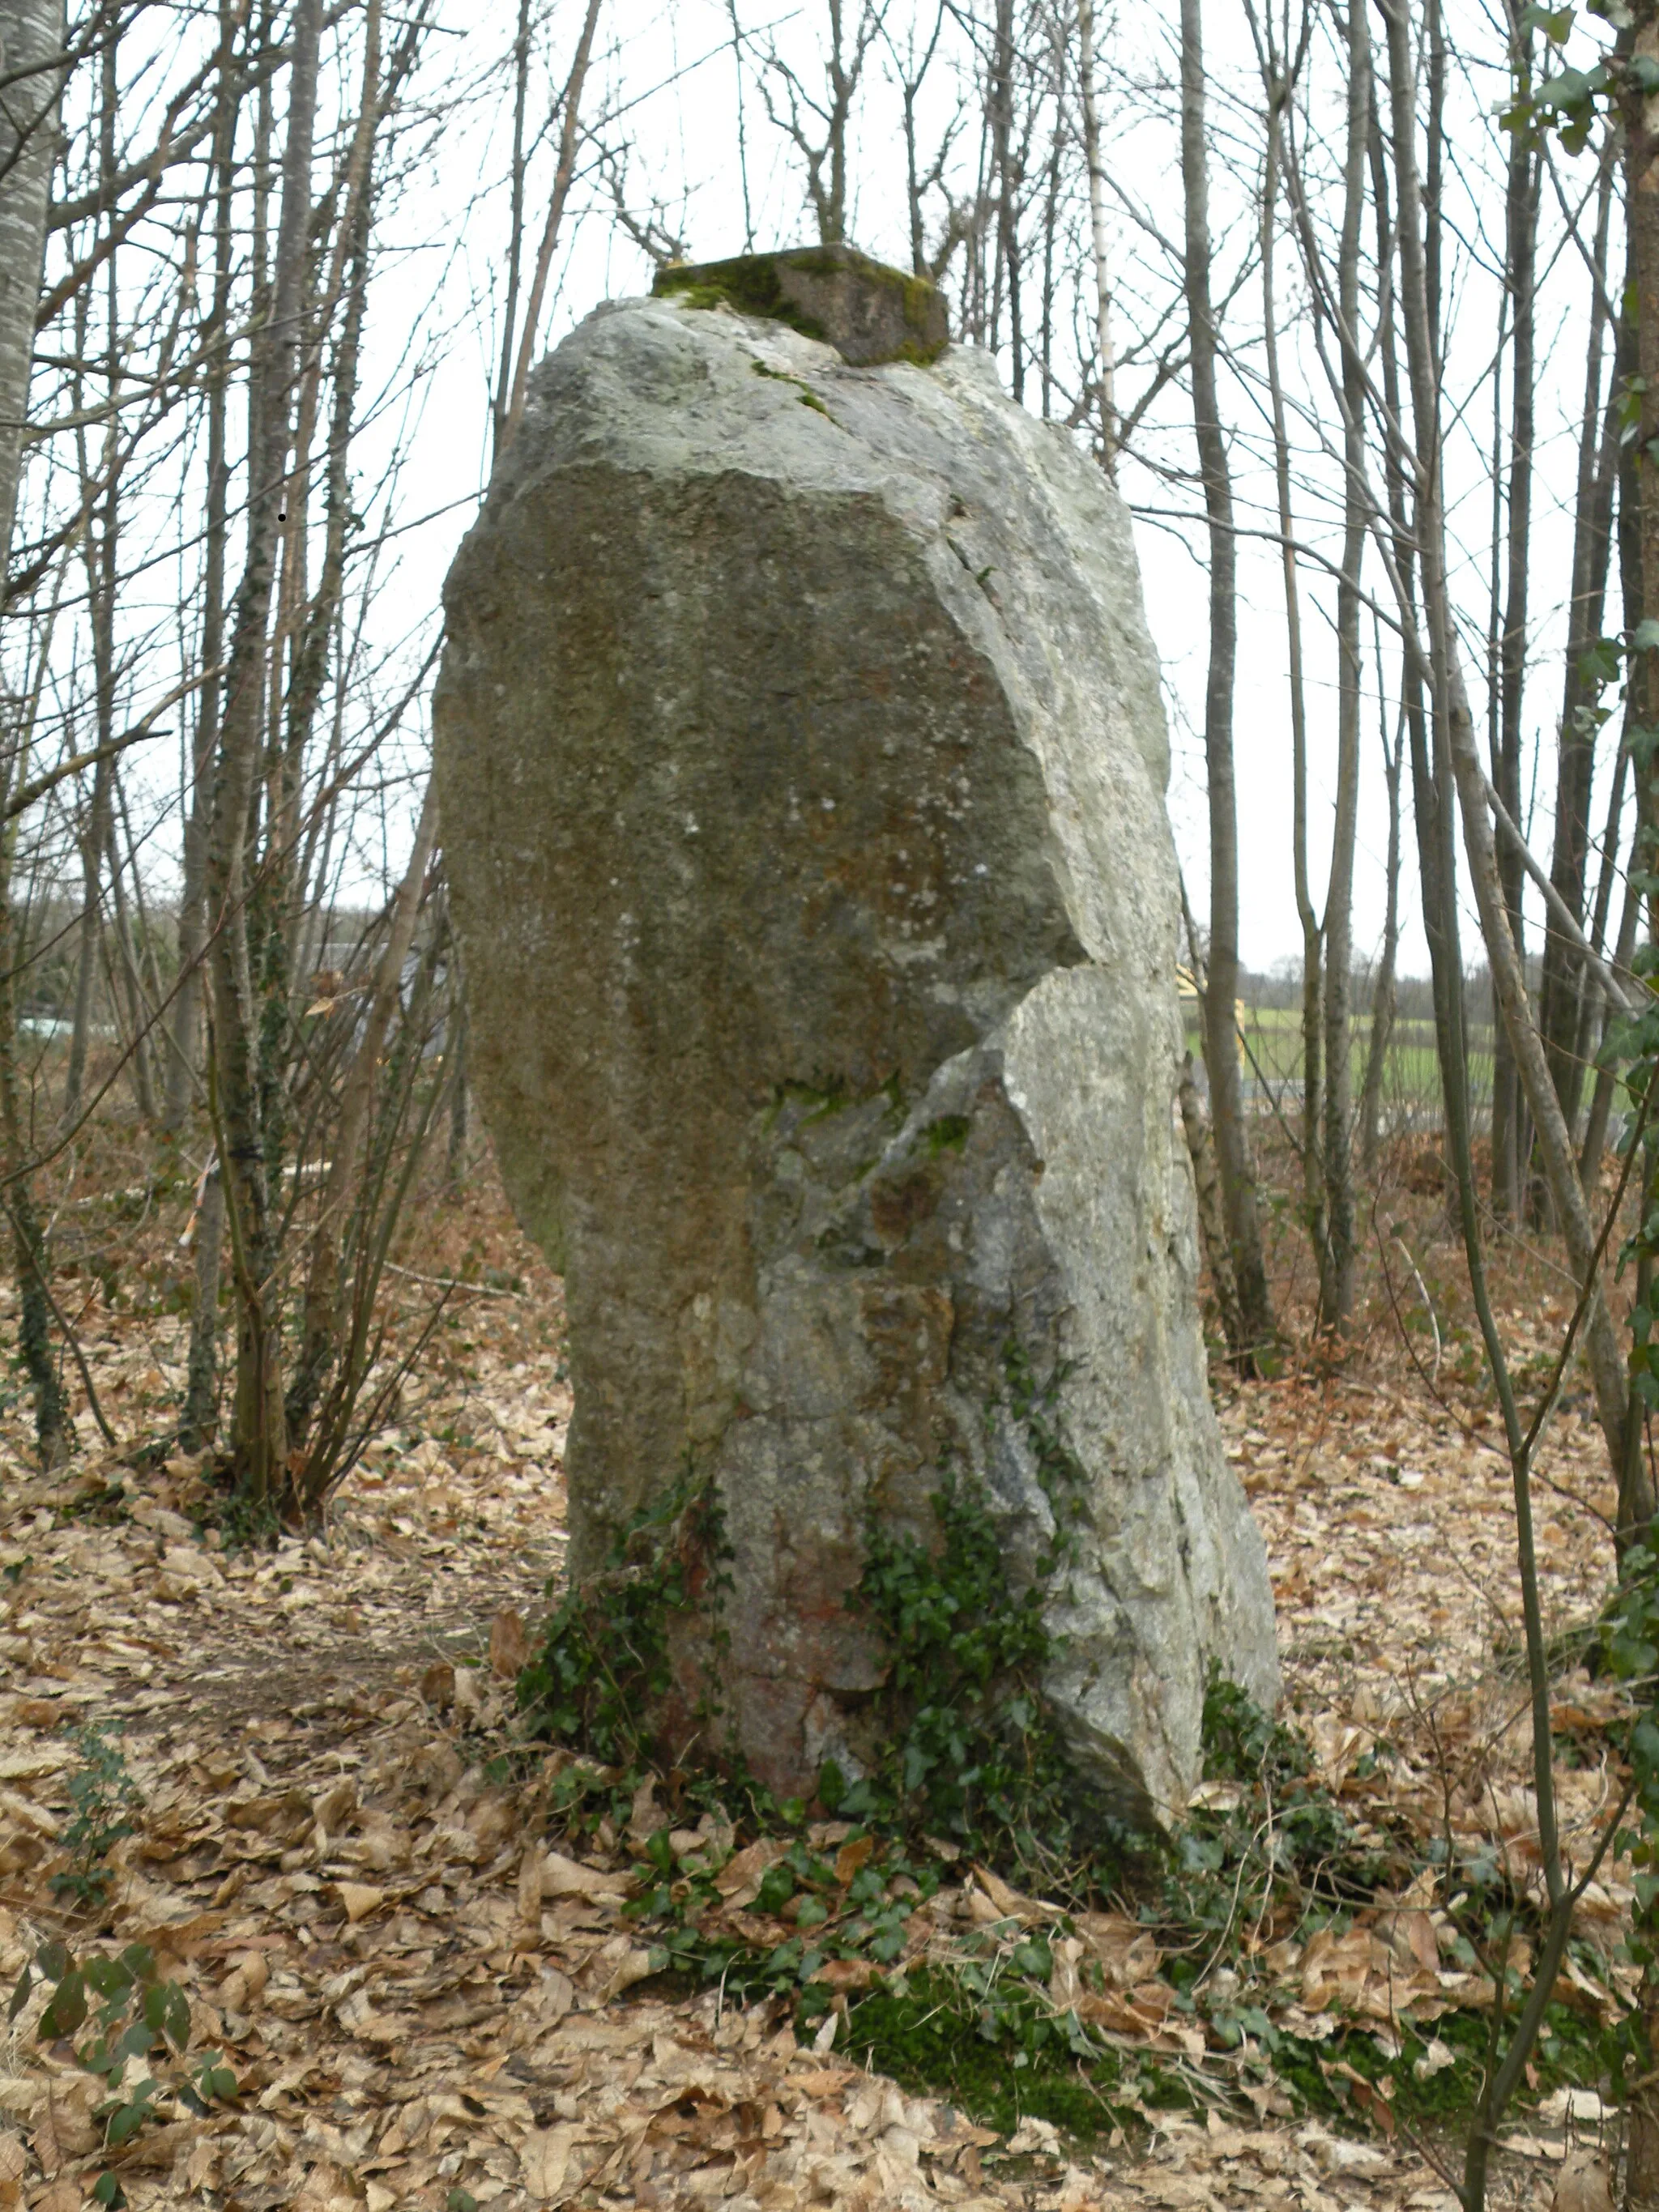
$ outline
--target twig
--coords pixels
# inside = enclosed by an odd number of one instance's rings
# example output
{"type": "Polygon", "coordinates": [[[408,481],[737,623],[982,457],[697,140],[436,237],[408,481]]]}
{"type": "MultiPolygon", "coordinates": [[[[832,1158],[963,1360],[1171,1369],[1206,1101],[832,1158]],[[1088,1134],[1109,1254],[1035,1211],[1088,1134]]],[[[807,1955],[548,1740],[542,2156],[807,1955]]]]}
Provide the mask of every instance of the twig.
{"type": "Polygon", "coordinates": [[[420,1273],[387,1261],[382,1263],[385,1270],[425,1285],[451,1291],[474,1295],[520,1298],[526,1293],[510,1287],[471,1283],[458,1279],[439,1278],[420,1273]]]}
{"type": "Polygon", "coordinates": [[[1434,1340],[1434,1361],[1431,1381],[1431,1387],[1437,1382],[1442,1359],[1443,1346],[1434,1304],[1414,1258],[1402,1239],[1396,1234],[1393,1239],[1407,1260],[1428,1313],[1434,1340]]]}

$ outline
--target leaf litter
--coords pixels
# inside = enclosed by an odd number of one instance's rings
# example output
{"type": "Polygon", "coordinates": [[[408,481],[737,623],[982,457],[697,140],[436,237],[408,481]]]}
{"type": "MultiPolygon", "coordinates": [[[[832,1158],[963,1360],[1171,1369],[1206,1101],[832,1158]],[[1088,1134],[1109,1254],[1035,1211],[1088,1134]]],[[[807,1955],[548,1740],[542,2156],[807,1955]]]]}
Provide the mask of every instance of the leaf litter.
{"type": "MultiPolygon", "coordinates": [[[[1155,1932],[1121,1913],[1065,1915],[977,1869],[959,1868],[907,1924],[901,1970],[990,1931],[1048,1935],[1051,2002],[1111,2046],[1166,2057],[1194,2093],[1182,2110],[1128,2095],[1103,2148],[1084,2149],[1036,2118],[1004,2136],[836,2054],[843,2010],[799,2041],[786,2000],[738,2004],[717,1988],[665,1996],[630,1900],[638,1887],[639,1836],[579,1856],[549,1839],[544,1799],[501,1761],[513,1680],[563,1553],[560,1290],[510,1228],[493,1190],[470,1211],[524,1291],[453,1315],[400,1409],[337,1499],[326,1537],[235,1552],[201,1521],[204,1469],[179,1459],[140,1478],[101,1448],[89,1418],[70,1468],[35,1475],[16,1410],[0,1435],[0,1971],[10,1982],[51,1942],[146,1946],[189,2001],[191,2050],[223,2055],[237,2094],[198,2112],[173,2094],[115,2150],[71,2038],[37,2039],[43,1991],[22,2005],[0,2051],[0,2205],[72,2212],[107,2172],[132,2208],[198,2204],[228,2212],[599,2206],[1125,2208],[1225,2204],[1443,2212],[1452,2194],[1390,2108],[1390,2084],[1332,2063],[1352,2094],[1341,2125],[1240,2073],[1209,1998],[1231,1975],[1279,2033],[1315,2046],[1353,2029],[1398,2056],[1405,2027],[1427,2037],[1418,2078],[1453,2062],[1433,2023],[1491,2004],[1491,1974],[1457,1955],[1434,1875],[1309,1929],[1237,1930],[1235,1958],[1183,2005],[1155,1932]],[[127,1833],[108,1844],[104,1899],[65,1908],[78,1735],[92,1723],[116,1746],[137,1792],[127,1833]]],[[[1372,1359],[1370,1379],[1238,1388],[1221,1409],[1224,1437],[1266,1534],[1278,1598],[1289,1710],[1357,1834],[1488,1851],[1517,1889],[1540,1884],[1509,1532],[1508,1472],[1473,1402],[1442,1407],[1372,1359]]],[[[1540,1458],[1540,1548],[1551,1633],[1580,1631],[1607,1593],[1609,1555],[1599,1439],[1582,1410],[1557,1413],[1540,1458]]],[[[113,1311],[93,1293],[77,1322],[107,1413],[131,1429],[178,1389],[185,1326],[166,1313],[113,1311]]],[[[1578,1863],[1619,1789],[1617,1691],[1569,1667],[1555,1685],[1564,1828],[1578,1863]]],[[[1512,2126],[1497,2201],[1540,2204],[1595,2167],[1600,2100],[1564,2090],[1512,2126]]],[[[1630,1993],[1618,1946],[1631,1893],[1616,1866],[1589,1888],[1565,1992],[1595,2021],[1613,2017],[1630,1993]]],[[[718,1880],[721,1912],[763,1942],[783,1925],[754,1908],[781,1845],[765,1838],[728,1859],[718,1880]]],[[[841,2004],[871,1976],[844,1960],[841,2004]]],[[[1200,1804],[1225,1808],[1225,1782],[1206,1784],[1200,1804]]]]}

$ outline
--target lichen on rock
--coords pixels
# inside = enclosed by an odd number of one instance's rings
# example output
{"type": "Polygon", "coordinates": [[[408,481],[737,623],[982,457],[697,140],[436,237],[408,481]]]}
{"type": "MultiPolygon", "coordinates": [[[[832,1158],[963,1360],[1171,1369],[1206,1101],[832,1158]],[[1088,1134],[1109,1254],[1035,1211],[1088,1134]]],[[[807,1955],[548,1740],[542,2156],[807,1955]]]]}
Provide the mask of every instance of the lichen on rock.
{"type": "Polygon", "coordinates": [[[669,298],[616,303],[592,317],[536,372],[525,421],[452,573],[436,724],[447,859],[471,996],[476,1083],[514,1205],[566,1274],[575,1407],[568,1449],[574,1575],[599,1571],[619,1531],[687,1472],[713,1487],[723,1533],[721,1633],[687,1642],[661,1730],[729,1747],[778,1795],[810,1796],[826,1761],[854,1778],[872,1756],[891,1657],[859,1595],[873,1528],[934,1545],[946,1480],[995,1517],[1013,1589],[1043,1588],[1048,1701],[1081,1784],[1130,1821],[1168,1820],[1197,1778],[1203,1686],[1212,1666],[1270,1705],[1278,1675],[1265,1554],[1211,1413],[1196,1305],[1193,1189],[1173,1114],[1181,1040],[1175,981],[1177,898],[1161,702],[1124,508],[1067,437],[1010,404],[980,354],[863,368],[772,316],[695,313],[669,298]],[[1053,1474],[1008,1387],[1011,1358],[1045,1387],[1046,1423],[1077,1478],[1071,1534],[1057,1553],[1053,1474]]]}

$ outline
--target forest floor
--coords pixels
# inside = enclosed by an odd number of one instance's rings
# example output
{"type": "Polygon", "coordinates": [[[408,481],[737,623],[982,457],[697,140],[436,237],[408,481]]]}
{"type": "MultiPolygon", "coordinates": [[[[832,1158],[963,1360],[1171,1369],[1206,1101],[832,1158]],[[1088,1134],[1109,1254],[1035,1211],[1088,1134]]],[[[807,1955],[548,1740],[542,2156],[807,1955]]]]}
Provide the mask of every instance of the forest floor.
{"type": "MultiPolygon", "coordinates": [[[[178,1457],[138,1471],[83,1413],[75,1460],[48,1478],[33,1471],[21,1406],[0,1419],[0,1971],[9,1986],[42,1950],[53,1976],[143,1944],[137,1990],[177,1984],[190,2005],[188,2053],[159,2064],[124,2144],[108,2147],[103,2094],[36,1969],[0,2051],[0,2203],[70,2212],[102,2192],[135,2207],[517,2212],[521,2206],[1170,2207],[1449,2208],[1457,2129],[1425,2093],[1462,2065],[1493,1991],[1436,1869],[1489,1858],[1511,1899],[1537,1887],[1508,1472],[1458,1315],[1454,1267],[1406,1192],[1393,1280],[1370,1283],[1367,1324],[1343,1369],[1228,1389],[1222,1427],[1267,1537],[1279,1606],[1287,1708],[1351,1843],[1410,1841],[1420,1873],[1333,1915],[1229,1911],[1207,1974],[1178,1973],[1168,1938],[1112,1948],[1127,1923],[1092,1915],[1122,2086],[1086,2142],[1035,2117],[1002,2132],[838,2055],[837,2020],[798,2043],[789,2008],[653,1977],[648,1936],[623,1909],[641,1853],[614,1831],[547,1859],[545,1801],[506,1757],[513,1675],[561,1562],[565,1421],[559,1285],[516,1236],[485,1168],[411,1238],[400,1284],[413,1316],[439,1276],[466,1274],[388,1427],[337,1498],[325,1537],[239,1548],[206,1513],[201,1468],[178,1457]],[[1263,2055],[1276,2045],[1313,2064],[1281,2082],[1263,2055]]],[[[59,1290],[118,1437],[153,1435],[181,1386],[180,1199],[83,1194],[59,1216],[59,1290]]],[[[1538,1519],[1548,1626],[1565,1654],[1555,1686],[1560,1792],[1574,1863],[1618,1792],[1618,1692],[1571,1662],[1610,1583],[1609,1495],[1600,1440],[1571,1392],[1540,1451],[1538,1519]]],[[[1547,2206],[1565,2168],[1593,2159],[1604,2125],[1593,2075],[1544,2051],[1531,2097],[1506,2123],[1493,2202],[1547,2206]]],[[[1630,1899],[1626,1864],[1590,1886],[1560,1996],[1589,2048],[1629,1993],[1618,1943],[1630,1899]]],[[[1068,1956],[1055,1912],[959,1865],[911,1925],[938,1946],[962,1925],[1054,1934],[1057,1977],[1068,1956]]],[[[1499,1285],[1509,1335],[1540,1375],[1565,1310],[1547,1258],[1522,1253],[1499,1285]]],[[[1212,1821],[1240,1796],[1222,1781],[1203,1793],[1212,1821]]]]}

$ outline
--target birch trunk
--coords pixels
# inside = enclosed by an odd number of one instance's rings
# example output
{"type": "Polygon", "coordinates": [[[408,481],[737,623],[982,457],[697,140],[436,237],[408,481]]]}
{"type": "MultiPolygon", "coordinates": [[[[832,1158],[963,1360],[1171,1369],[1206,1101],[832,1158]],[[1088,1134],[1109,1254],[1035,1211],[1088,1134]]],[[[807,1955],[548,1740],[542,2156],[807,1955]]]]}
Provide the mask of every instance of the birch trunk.
{"type": "Polygon", "coordinates": [[[1115,390],[1115,356],[1111,326],[1108,235],[1104,201],[1105,191],[1095,69],[1095,17],[1093,0],[1079,0],[1079,83],[1088,187],[1103,459],[1109,477],[1116,481],[1117,424],[1115,390]]]}
{"type": "MultiPolygon", "coordinates": [[[[51,174],[57,151],[65,29],[63,0],[0,0],[0,73],[9,82],[0,108],[0,612],[5,608],[7,570],[16,518],[22,446],[43,268],[51,174]]],[[[15,823],[0,825],[0,1149],[19,1299],[20,1349],[33,1397],[38,1443],[44,1463],[52,1465],[68,1450],[64,1411],[51,1340],[43,1237],[33,1198],[29,1142],[17,1066],[15,978],[19,963],[11,894],[15,823]]],[[[19,789],[25,779],[29,717],[1,696],[5,756],[0,788],[19,789]]]]}
{"type": "MultiPolygon", "coordinates": [[[[16,511],[24,427],[42,279],[51,173],[58,147],[58,109],[65,33],[63,0],[0,0],[0,74],[8,82],[4,100],[0,102],[0,558],[9,559],[16,511]]],[[[4,605],[4,583],[0,580],[0,607],[4,605]]]]}

